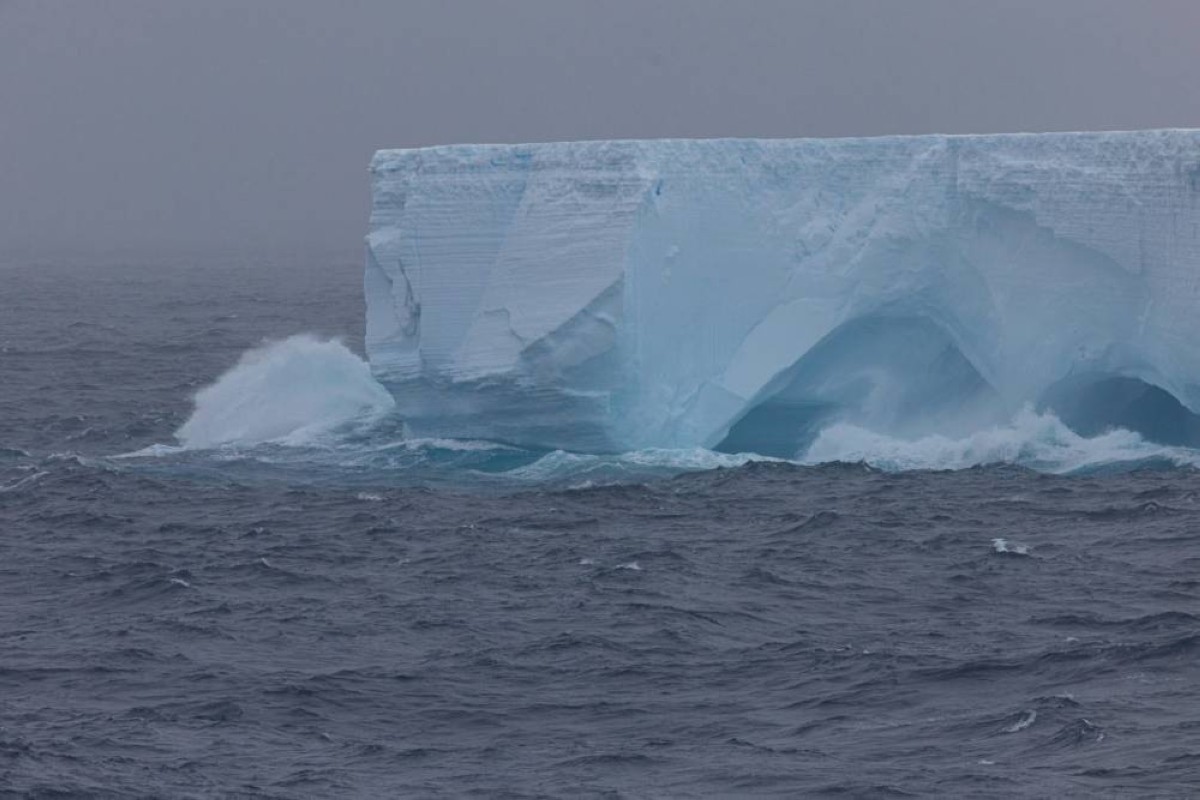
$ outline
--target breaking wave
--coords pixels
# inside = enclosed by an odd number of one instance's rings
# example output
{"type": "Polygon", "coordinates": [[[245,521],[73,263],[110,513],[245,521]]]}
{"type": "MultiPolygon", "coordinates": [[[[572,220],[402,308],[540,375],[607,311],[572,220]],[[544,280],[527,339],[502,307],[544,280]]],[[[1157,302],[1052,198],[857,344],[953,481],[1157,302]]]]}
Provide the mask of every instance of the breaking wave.
{"type": "Polygon", "coordinates": [[[931,435],[913,439],[896,438],[845,423],[834,424],[822,430],[800,459],[801,463],[816,464],[837,461],[862,462],[889,471],[926,470],[955,470],[988,465],[1011,464],[1051,473],[1068,474],[1118,466],[1200,466],[1200,450],[1155,444],[1128,430],[1113,429],[1089,438],[1076,434],[1051,412],[1038,413],[1026,407],[1007,425],[987,428],[961,438],[931,435]]]}
{"type": "Polygon", "coordinates": [[[1014,465],[1057,474],[1200,466],[1200,450],[1155,444],[1126,429],[1111,429],[1089,437],[1078,434],[1052,413],[1025,408],[1006,424],[983,428],[964,436],[933,435],[901,437],[842,421],[828,424],[791,460],[746,452],[720,452],[703,448],[639,450],[616,454],[591,454],[525,449],[488,441],[407,438],[391,394],[372,377],[368,364],[337,341],[299,335],[248,350],[234,367],[196,395],[194,413],[176,432],[177,445],[159,445],[122,457],[127,465],[131,457],[144,468],[250,478],[280,478],[291,481],[418,484],[565,485],[582,486],[638,481],[698,470],[739,467],[758,460],[813,466],[837,462],[862,463],[885,471],[956,470],[993,465],[1014,465]]]}

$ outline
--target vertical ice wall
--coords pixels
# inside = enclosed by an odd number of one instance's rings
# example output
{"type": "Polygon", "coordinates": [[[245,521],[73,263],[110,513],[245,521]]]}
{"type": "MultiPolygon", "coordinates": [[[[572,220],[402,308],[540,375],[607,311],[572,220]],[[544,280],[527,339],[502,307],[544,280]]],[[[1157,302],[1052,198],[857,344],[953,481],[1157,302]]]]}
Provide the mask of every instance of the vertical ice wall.
{"type": "Polygon", "coordinates": [[[792,447],[811,429],[836,416],[903,433],[973,425],[1087,376],[1122,376],[1159,387],[1195,412],[1200,402],[1200,131],[815,140],[638,141],[447,147],[379,152],[373,161],[374,195],[366,279],[369,359],[416,434],[478,437],[582,450],[777,442],[792,447]]]}

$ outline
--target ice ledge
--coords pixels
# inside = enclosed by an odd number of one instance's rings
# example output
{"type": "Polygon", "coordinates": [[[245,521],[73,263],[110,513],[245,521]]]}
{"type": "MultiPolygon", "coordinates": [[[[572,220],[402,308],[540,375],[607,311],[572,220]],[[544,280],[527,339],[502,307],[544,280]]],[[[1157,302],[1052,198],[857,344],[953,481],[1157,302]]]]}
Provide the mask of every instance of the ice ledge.
{"type": "Polygon", "coordinates": [[[1084,374],[1128,376],[1161,387],[1193,410],[1200,410],[1200,324],[1200,131],[1168,131],[893,137],[855,139],[594,141],[525,145],[460,145],[378,152],[372,163],[374,194],[367,275],[368,349],[375,373],[389,385],[414,429],[426,434],[488,436],[529,444],[585,449],[718,444],[760,417],[800,428],[836,413],[886,427],[919,425],[911,405],[929,401],[943,383],[963,393],[958,411],[939,410],[932,426],[986,402],[1003,409],[1038,400],[1061,380],[1084,374]],[[912,345],[891,353],[895,337],[912,345]]]}

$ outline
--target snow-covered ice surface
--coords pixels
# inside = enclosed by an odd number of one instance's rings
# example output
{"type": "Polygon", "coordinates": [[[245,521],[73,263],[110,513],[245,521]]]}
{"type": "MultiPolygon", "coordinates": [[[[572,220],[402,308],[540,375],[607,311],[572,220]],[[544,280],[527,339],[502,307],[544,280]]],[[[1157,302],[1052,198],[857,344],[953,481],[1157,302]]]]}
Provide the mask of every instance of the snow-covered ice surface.
{"type": "Polygon", "coordinates": [[[795,457],[834,422],[899,437],[962,436],[1008,421],[1025,406],[1051,407],[1075,430],[1090,435],[1120,425],[1167,444],[1196,444],[1200,437],[1200,131],[1144,132],[853,139],[604,141],[527,145],[462,145],[377,152],[372,165],[374,198],[366,269],[367,349],[373,373],[392,392],[412,436],[484,439],[577,451],[704,447],[795,457]]]}

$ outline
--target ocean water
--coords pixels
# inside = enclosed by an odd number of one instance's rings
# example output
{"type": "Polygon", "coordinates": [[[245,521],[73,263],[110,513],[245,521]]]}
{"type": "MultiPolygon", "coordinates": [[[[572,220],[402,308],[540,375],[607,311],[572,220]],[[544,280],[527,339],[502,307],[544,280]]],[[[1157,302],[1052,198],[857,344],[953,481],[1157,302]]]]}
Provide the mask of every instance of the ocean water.
{"type": "Polygon", "coordinates": [[[484,442],[408,441],[361,359],[361,268],[352,262],[200,260],[145,263],[4,263],[0,277],[0,798],[263,798],[1194,797],[1200,790],[1200,459],[1195,451],[1157,446],[1121,430],[1085,439],[1033,409],[967,438],[905,441],[835,425],[792,462],[697,451],[646,451],[609,457],[525,451],[484,442]]]}

